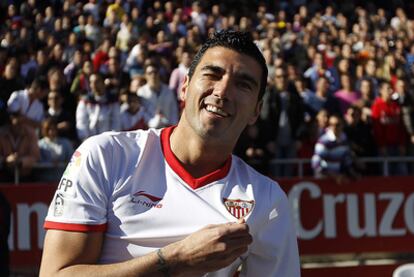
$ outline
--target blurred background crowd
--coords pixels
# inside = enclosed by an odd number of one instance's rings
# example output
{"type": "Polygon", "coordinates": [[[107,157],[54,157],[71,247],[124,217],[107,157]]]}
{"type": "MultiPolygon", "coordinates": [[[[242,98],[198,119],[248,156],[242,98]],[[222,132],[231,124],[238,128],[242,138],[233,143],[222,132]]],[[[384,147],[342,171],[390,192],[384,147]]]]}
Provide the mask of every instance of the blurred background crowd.
{"type": "MultiPolygon", "coordinates": [[[[411,17],[414,5],[408,1],[318,1],[314,0],[270,1],[220,1],[64,0],[0,1],[0,180],[12,180],[16,173],[24,180],[33,181],[32,168],[45,163],[48,167],[68,162],[74,149],[86,138],[110,130],[129,130],[166,127],[177,123],[183,106],[178,97],[182,82],[194,55],[210,33],[224,29],[250,31],[265,56],[269,71],[267,91],[263,99],[263,108],[258,122],[244,131],[235,152],[263,173],[279,177],[296,175],[298,168],[290,163],[269,166],[273,160],[310,159],[310,164],[305,169],[305,175],[325,176],[340,175],[356,177],[362,174],[381,174],[379,167],[361,162],[360,157],[409,157],[414,155],[414,21],[411,17]]],[[[390,165],[390,174],[403,175],[412,173],[411,165],[403,161],[390,165]]]]}

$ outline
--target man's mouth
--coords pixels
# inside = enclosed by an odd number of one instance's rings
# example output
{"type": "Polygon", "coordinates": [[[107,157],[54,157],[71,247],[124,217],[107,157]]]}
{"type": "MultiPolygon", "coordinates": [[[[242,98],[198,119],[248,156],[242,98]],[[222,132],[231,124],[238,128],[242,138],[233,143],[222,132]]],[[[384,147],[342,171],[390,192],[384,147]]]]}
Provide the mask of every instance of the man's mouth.
{"type": "Polygon", "coordinates": [[[216,106],[210,105],[206,105],[205,109],[209,112],[223,117],[227,117],[231,115],[229,114],[220,108],[216,106]]]}

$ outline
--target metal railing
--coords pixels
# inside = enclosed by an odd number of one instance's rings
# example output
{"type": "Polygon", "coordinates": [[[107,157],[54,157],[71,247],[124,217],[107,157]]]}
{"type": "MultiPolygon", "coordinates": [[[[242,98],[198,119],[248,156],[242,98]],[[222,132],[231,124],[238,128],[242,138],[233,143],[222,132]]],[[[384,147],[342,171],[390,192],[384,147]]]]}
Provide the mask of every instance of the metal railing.
{"type": "MultiPolygon", "coordinates": [[[[63,173],[63,172],[66,167],[67,163],[38,163],[33,168],[34,177],[32,181],[58,181],[63,173]]],[[[411,168],[414,170],[414,156],[409,156],[405,157],[362,157],[357,159],[364,164],[379,164],[381,169],[379,176],[390,176],[390,167],[392,163],[404,163],[411,164],[411,168]]],[[[272,159],[269,164],[270,166],[269,173],[275,172],[275,167],[290,165],[295,167],[295,174],[287,177],[305,177],[305,166],[309,166],[312,160],[310,159],[293,158],[295,159],[272,159]]],[[[14,184],[18,185],[21,181],[20,169],[17,166],[14,171],[14,184]]],[[[409,170],[408,175],[414,174],[414,171],[409,170]]]]}
{"type": "MultiPolygon", "coordinates": [[[[365,164],[380,164],[382,169],[380,176],[390,176],[390,165],[393,163],[411,163],[414,168],[414,156],[410,156],[402,157],[397,156],[391,157],[380,156],[378,157],[361,157],[357,160],[365,164]]],[[[311,165],[311,159],[306,159],[294,158],[292,159],[274,159],[270,161],[270,171],[274,171],[274,167],[284,165],[291,165],[296,167],[297,171],[295,176],[289,176],[292,177],[304,177],[304,169],[305,165],[311,165]]],[[[410,172],[408,169],[408,174],[414,174],[414,172],[410,172]]]]}

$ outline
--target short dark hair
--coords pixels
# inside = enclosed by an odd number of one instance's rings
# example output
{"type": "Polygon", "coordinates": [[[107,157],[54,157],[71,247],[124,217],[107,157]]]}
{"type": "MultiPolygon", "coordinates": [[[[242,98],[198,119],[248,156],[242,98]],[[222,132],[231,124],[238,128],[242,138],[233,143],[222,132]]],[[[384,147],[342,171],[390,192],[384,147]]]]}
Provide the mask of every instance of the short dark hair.
{"type": "Polygon", "coordinates": [[[258,99],[261,99],[265,91],[267,83],[267,79],[268,71],[265,59],[263,55],[257,46],[254,42],[251,34],[247,32],[236,31],[230,30],[224,30],[213,33],[202,46],[195,56],[190,66],[188,74],[190,81],[197,66],[207,50],[214,47],[223,47],[228,48],[237,52],[251,57],[257,61],[261,67],[262,71],[262,75],[261,77],[259,95],[258,99]]]}
{"type": "Polygon", "coordinates": [[[37,87],[43,89],[41,90],[45,90],[49,88],[49,85],[45,77],[43,76],[37,76],[39,77],[35,77],[33,81],[31,82],[30,87],[37,87]]]}

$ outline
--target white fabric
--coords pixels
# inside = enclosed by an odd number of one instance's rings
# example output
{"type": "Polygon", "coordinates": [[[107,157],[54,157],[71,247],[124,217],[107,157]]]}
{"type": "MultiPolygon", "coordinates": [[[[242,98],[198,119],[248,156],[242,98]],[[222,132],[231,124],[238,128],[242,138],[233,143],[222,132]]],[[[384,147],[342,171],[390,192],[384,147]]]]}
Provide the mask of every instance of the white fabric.
{"type": "Polygon", "coordinates": [[[143,120],[148,127],[152,127],[156,126],[160,123],[159,122],[155,120],[154,115],[150,112],[144,107],[143,106],[134,114],[129,113],[127,109],[128,109],[127,105],[124,106],[126,107],[121,107],[120,121],[121,129],[122,130],[131,130],[136,124],[142,120],[143,120]]]}
{"type": "Polygon", "coordinates": [[[116,131],[120,130],[120,107],[118,102],[106,103],[94,103],[83,100],[79,101],[76,112],[76,125],[78,136],[81,140],[83,140],[93,135],[99,134],[103,132],[108,131],[114,130],[116,131]]]}
{"type": "Polygon", "coordinates": [[[191,188],[170,165],[162,150],[159,130],[151,129],[147,131],[117,132],[106,133],[87,140],[79,147],[65,172],[48,212],[45,227],[54,225],[53,229],[67,229],[68,224],[87,227],[106,224],[107,226],[100,262],[104,264],[123,261],[146,254],[183,238],[209,224],[232,222],[237,220],[225,207],[223,198],[255,201],[253,210],[245,217],[254,241],[250,246],[248,252],[229,266],[217,272],[206,274],[206,276],[232,276],[239,266],[243,264],[241,276],[292,277],[300,276],[300,269],[295,231],[293,226],[286,195],[274,181],[258,173],[236,156],[232,157],[230,168],[226,176],[196,189],[191,188]],[[153,201],[138,193],[160,198],[153,201]],[[67,223],[60,227],[58,223],[67,223]]]}
{"type": "Polygon", "coordinates": [[[393,277],[413,277],[414,275],[414,264],[412,263],[410,264],[405,264],[398,267],[393,273],[393,277]]]}
{"type": "Polygon", "coordinates": [[[161,85],[161,88],[159,93],[152,91],[148,84],[147,84],[138,89],[137,94],[146,100],[142,105],[146,105],[148,110],[151,111],[160,112],[167,120],[167,124],[163,126],[156,126],[157,128],[164,127],[167,125],[175,125],[178,121],[178,105],[176,95],[164,84],[161,85]]]}
{"type": "Polygon", "coordinates": [[[44,115],[44,108],[42,103],[37,99],[33,100],[31,104],[30,101],[27,88],[24,90],[16,91],[12,93],[8,101],[8,110],[11,112],[20,112],[20,114],[24,115],[29,118],[40,123],[43,119],[44,115]]]}

